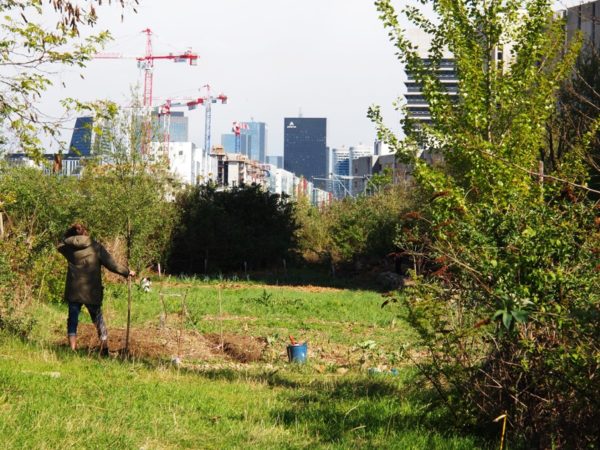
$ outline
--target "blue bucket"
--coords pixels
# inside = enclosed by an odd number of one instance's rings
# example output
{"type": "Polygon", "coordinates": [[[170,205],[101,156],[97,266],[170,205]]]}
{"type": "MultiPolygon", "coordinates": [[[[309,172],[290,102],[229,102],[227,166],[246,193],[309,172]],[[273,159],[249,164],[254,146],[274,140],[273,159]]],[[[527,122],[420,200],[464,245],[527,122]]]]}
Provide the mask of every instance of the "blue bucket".
{"type": "Polygon", "coordinates": [[[287,346],[287,353],[289,362],[303,363],[306,362],[307,356],[307,343],[305,342],[302,344],[295,344],[287,346]]]}

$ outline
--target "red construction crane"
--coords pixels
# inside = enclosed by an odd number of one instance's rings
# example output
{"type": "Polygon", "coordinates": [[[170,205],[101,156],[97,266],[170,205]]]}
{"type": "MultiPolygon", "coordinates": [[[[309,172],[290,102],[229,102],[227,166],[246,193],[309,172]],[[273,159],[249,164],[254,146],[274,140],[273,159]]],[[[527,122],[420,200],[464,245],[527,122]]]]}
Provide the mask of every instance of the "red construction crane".
{"type": "MultiPolygon", "coordinates": [[[[205,108],[205,143],[204,147],[206,152],[210,151],[211,139],[211,122],[212,118],[211,107],[212,103],[219,103],[226,104],[228,97],[222,93],[216,96],[210,94],[210,85],[205,85],[206,92],[205,96],[194,99],[188,99],[177,102],[175,102],[171,99],[166,100],[165,103],[156,109],[159,116],[161,115],[170,116],[171,108],[176,107],[186,107],[190,110],[196,109],[198,105],[203,105],[205,108]]],[[[168,136],[168,128],[167,130],[167,138],[168,136]]]]}
{"type": "Polygon", "coordinates": [[[243,129],[247,129],[249,128],[247,123],[234,121],[232,125],[232,132],[234,133],[235,137],[235,152],[237,153],[241,153],[241,130],[243,129]]]}
{"type": "Polygon", "coordinates": [[[211,105],[219,102],[226,105],[228,97],[222,93],[216,96],[211,95],[209,85],[203,86],[205,93],[202,97],[174,102],[170,99],[166,100],[164,104],[157,108],[157,112],[159,116],[166,116],[163,124],[164,130],[163,140],[167,149],[170,141],[170,122],[171,108],[180,107],[186,107],[190,110],[196,109],[199,104],[205,106],[205,131],[204,154],[204,161],[207,162],[210,151],[211,139],[211,122],[212,120],[211,105]]]}
{"type": "Polygon", "coordinates": [[[128,56],[118,53],[99,53],[93,56],[97,59],[135,59],[138,63],[138,67],[144,70],[144,79],[143,106],[149,109],[152,105],[153,83],[153,69],[155,60],[171,60],[177,63],[184,62],[189,62],[189,65],[197,65],[198,55],[190,50],[176,54],[170,53],[166,55],[157,55],[153,54],[152,45],[152,31],[148,28],[141,32],[146,34],[146,50],[145,55],[140,57],[128,56]]]}

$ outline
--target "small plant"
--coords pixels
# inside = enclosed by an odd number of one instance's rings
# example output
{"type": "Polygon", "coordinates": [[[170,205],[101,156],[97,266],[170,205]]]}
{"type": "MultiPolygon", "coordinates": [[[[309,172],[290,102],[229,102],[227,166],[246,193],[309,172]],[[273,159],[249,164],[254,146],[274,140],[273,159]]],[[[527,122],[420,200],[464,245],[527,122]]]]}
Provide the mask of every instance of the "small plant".
{"type": "Polygon", "coordinates": [[[271,307],[274,305],[273,294],[269,293],[265,290],[263,290],[262,294],[258,297],[251,299],[254,301],[266,307],[271,307]]]}
{"type": "Polygon", "coordinates": [[[355,350],[362,352],[359,361],[362,366],[366,365],[370,361],[374,361],[378,356],[376,351],[377,345],[376,341],[370,340],[366,340],[356,344],[355,350]]]}

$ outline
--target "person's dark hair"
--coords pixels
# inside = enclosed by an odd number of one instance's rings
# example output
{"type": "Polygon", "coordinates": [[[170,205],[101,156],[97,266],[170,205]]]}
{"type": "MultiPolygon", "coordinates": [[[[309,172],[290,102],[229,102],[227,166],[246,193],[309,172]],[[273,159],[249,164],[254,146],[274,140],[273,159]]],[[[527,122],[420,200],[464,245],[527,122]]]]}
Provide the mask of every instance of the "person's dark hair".
{"type": "Polygon", "coordinates": [[[73,223],[67,230],[65,234],[65,238],[82,235],[83,236],[88,236],[88,231],[86,227],[82,224],[80,223],[73,223]]]}

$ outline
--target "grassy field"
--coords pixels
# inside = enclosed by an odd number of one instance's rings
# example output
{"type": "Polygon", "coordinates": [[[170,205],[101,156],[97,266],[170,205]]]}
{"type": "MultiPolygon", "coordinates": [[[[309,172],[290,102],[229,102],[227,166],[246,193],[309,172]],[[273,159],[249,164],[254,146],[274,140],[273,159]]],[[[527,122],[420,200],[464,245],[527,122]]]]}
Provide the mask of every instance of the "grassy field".
{"type": "MultiPolygon", "coordinates": [[[[133,448],[138,449],[191,448],[331,448],[468,449],[485,447],[476,437],[448,430],[446,411],[433,407],[427,389],[415,389],[413,369],[404,357],[404,345],[412,340],[400,317],[381,306],[381,295],[369,290],[324,288],[312,286],[276,286],[248,282],[182,281],[170,280],[154,284],[150,294],[135,289],[132,320],[134,331],[170,328],[201,334],[229,334],[259,338],[266,343],[261,361],[243,364],[214,349],[214,359],[207,361],[185,360],[175,367],[167,358],[123,360],[115,356],[103,359],[92,351],[72,352],[61,344],[67,307],[60,305],[34,304],[29,311],[38,320],[29,341],[0,333],[0,438],[3,448],[133,448]],[[284,355],[289,334],[309,344],[309,361],[303,365],[288,364],[284,355]],[[384,372],[373,374],[374,367],[384,372]]],[[[125,325],[127,292],[123,285],[112,285],[107,289],[104,308],[110,332],[125,325]]],[[[90,321],[82,313],[82,324],[90,321]]]]}

